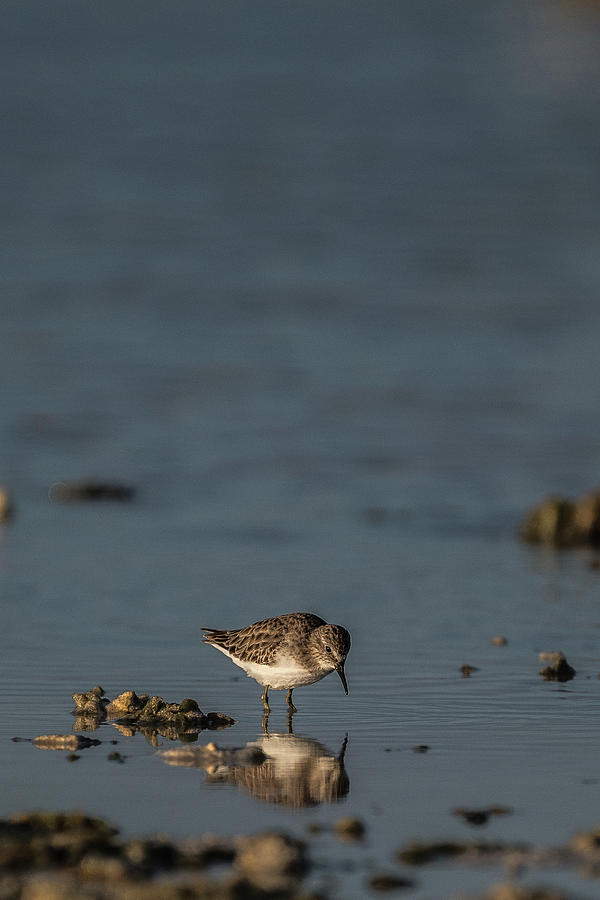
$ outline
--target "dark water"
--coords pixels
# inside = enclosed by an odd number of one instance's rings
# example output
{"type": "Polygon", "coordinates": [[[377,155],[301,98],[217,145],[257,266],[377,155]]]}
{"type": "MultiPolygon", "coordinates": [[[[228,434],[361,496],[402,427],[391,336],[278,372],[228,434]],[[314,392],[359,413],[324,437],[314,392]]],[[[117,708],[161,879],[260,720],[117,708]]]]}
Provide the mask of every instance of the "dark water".
{"type": "MultiPolygon", "coordinates": [[[[318,885],[335,883],[336,896],[361,897],[370,868],[394,868],[390,853],[406,840],[474,836],[450,811],[455,806],[511,805],[515,813],[488,824],[484,836],[555,844],[598,822],[599,574],[589,568],[590,555],[534,552],[519,545],[514,535],[524,510],[548,492],[581,493],[599,480],[600,186],[597,142],[600,16],[594,5],[556,2],[442,3],[172,3],[45,4],[21,0],[5,4],[2,29],[3,201],[0,479],[14,495],[18,515],[0,534],[3,625],[0,633],[2,809],[83,807],[132,832],[239,832],[275,825],[303,835],[307,826],[355,813],[367,822],[367,843],[357,851],[325,835],[314,841],[318,885]],[[214,781],[201,770],[165,766],[141,734],[130,739],[103,725],[99,737],[119,739],[126,765],[108,762],[104,746],[84,752],[77,763],[8,738],[72,729],[70,693],[100,683],[111,696],[129,687],[227,712],[238,721],[217,743],[241,746],[261,735],[259,687],[198,639],[201,624],[228,627],[297,608],[314,611],[351,629],[348,698],[335,677],[296,694],[295,736],[287,736],[283,694],[274,694],[270,726],[281,769],[268,789],[214,781]],[[52,504],[49,485],[89,476],[123,480],[139,489],[132,504],[52,504]],[[579,675],[564,687],[541,682],[537,652],[563,648],[579,675]],[[280,801],[296,765],[322,774],[307,794],[315,805],[296,809],[280,801]],[[347,734],[344,782],[336,760],[347,734]],[[480,669],[466,680],[458,672],[464,662],[480,669]],[[508,636],[506,648],[489,644],[495,634],[508,636]]],[[[439,866],[419,872],[414,897],[452,897],[487,887],[502,874],[439,866]]],[[[592,899],[598,888],[568,872],[526,875],[592,899]]]]}

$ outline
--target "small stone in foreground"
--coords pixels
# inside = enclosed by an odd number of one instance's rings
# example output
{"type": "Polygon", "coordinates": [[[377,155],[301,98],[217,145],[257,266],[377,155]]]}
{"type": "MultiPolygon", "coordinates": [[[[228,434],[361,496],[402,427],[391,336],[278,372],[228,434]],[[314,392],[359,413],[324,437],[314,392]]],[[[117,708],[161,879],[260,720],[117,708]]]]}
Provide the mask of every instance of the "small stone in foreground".
{"type": "Polygon", "coordinates": [[[410,879],[393,874],[385,873],[380,873],[372,876],[369,880],[369,886],[372,891],[385,892],[414,887],[414,881],[410,879]]]}
{"type": "Polygon", "coordinates": [[[353,841],[357,841],[362,839],[366,831],[366,827],[360,819],[351,816],[347,816],[340,819],[335,822],[334,827],[335,832],[342,840],[353,841]]]}
{"type": "Polygon", "coordinates": [[[103,500],[120,501],[131,501],[135,495],[135,489],[131,486],[118,482],[86,481],[65,483],[57,482],[51,485],[49,492],[49,497],[52,502],[66,503],[76,501],[99,501],[103,500]]]}
{"type": "Polygon", "coordinates": [[[600,850],[600,826],[596,826],[590,830],[583,832],[578,832],[571,838],[570,845],[573,851],[580,856],[586,859],[597,860],[600,850]]]}
{"type": "Polygon", "coordinates": [[[235,719],[221,712],[213,711],[206,713],[205,719],[207,728],[211,730],[221,730],[231,726],[235,723],[235,719]]]}
{"type": "Polygon", "coordinates": [[[459,807],[453,809],[452,814],[462,819],[470,825],[479,826],[486,824],[491,816],[500,816],[512,814],[512,809],[507,806],[495,805],[486,808],[478,809],[459,807]]]}
{"type": "Polygon", "coordinates": [[[468,678],[473,672],[478,671],[478,668],[468,664],[466,664],[461,666],[460,670],[464,678],[468,678]]]}
{"type": "Polygon", "coordinates": [[[573,900],[572,895],[568,895],[561,891],[556,891],[550,888],[519,885],[508,883],[505,883],[492,886],[480,900],[573,900]]]}
{"type": "Polygon", "coordinates": [[[520,529],[520,536],[525,542],[549,544],[558,547],[573,547],[585,545],[597,546],[600,541],[600,490],[595,490],[574,500],[559,496],[553,496],[544,500],[528,513],[520,529]]]}
{"type": "Polygon", "coordinates": [[[554,651],[550,652],[541,652],[539,655],[540,662],[547,661],[551,664],[541,670],[539,674],[546,680],[565,682],[574,678],[576,674],[576,670],[568,663],[564,654],[560,651],[554,651]]]}
{"type": "Polygon", "coordinates": [[[304,844],[296,839],[276,832],[270,832],[253,836],[239,838],[237,844],[238,848],[234,863],[236,869],[255,886],[264,891],[271,892],[288,890],[302,877],[307,867],[304,844]]]}
{"type": "Polygon", "coordinates": [[[107,757],[108,761],[114,761],[120,763],[124,763],[127,757],[123,755],[117,751],[112,751],[114,752],[109,753],[107,757]]]}
{"type": "Polygon", "coordinates": [[[488,810],[480,809],[474,809],[456,808],[452,810],[453,815],[464,819],[464,821],[471,825],[479,826],[487,824],[490,816],[488,810]]]}
{"type": "Polygon", "coordinates": [[[465,853],[465,845],[454,841],[439,841],[426,843],[419,841],[414,841],[397,850],[397,858],[402,862],[406,864],[415,866],[424,865],[436,860],[460,855],[465,853]]]}

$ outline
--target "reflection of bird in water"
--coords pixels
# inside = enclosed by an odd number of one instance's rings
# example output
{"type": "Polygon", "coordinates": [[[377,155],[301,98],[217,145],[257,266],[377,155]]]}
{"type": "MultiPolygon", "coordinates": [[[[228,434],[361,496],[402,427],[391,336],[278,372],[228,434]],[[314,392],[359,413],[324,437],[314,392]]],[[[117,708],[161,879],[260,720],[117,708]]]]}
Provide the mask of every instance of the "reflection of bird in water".
{"type": "Polygon", "coordinates": [[[259,766],[231,766],[218,770],[206,778],[211,782],[233,784],[245,790],[254,797],[264,802],[299,808],[334,802],[347,795],[349,788],[349,779],[344,766],[344,758],[347,742],[346,738],[338,755],[334,755],[323,745],[314,739],[288,734],[265,734],[256,741],[247,745],[262,750],[267,757],[259,766]]]}
{"type": "Polygon", "coordinates": [[[349,779],[344,766],[344,759],[347,743],[346,736],[339,754],[334,756],[324,745],[313,739],[291,734],[265,734],[241,748],[219,748],[214,742],[204,746],[190,746],[162,751],[159,755],[167,764],[201,768],[207,772],[207,783],[231,784],[243,789],[252,796],[264,802],[299,808],[334,802],[346,796],[349,790],[349,779]]]}

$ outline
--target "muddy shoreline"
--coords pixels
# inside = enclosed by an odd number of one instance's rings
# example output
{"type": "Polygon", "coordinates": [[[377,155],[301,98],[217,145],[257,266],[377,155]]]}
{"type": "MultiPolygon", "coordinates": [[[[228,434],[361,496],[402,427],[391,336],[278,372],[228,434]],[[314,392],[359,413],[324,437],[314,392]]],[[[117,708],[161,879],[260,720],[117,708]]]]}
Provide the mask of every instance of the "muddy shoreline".
{"type": "MultiPolygon", "coordinates": [[[[315,829],[304,840],[280,830],[228,837],[205,834],[177,840],[164,835],[123,839],[116,828],[103,819],[77,812],[40,811],[20,813],[0,821],[0,900],[174,900],[313,900],[326,900],[331,894],[305,886],[309,875],[318,875],[321,865],[318,843],[323,833],[315,829]]],[[[499,841],[455,841],[413,842],[397,849],[394,867],[364,875],[364,892],[385,893],[400,891],[409,896],[420,880],[414,874],[441,860],[452,860],[456,866],[502,869],[507,880],[490,887],[484,894],[468,895],[470,900],[574,900],[574,896],[550,888],[521,885],[518,877],[527,870],[539,873],[541,883],[546,871],[576,870],[587,879],[600,878],[600,828],[574,835],[564,846],[547,847],[499,841]]],[[[335,824],[333,831],[339,840],[360,843],[366,834],[362,821],[342,819],[335,824]]]]}

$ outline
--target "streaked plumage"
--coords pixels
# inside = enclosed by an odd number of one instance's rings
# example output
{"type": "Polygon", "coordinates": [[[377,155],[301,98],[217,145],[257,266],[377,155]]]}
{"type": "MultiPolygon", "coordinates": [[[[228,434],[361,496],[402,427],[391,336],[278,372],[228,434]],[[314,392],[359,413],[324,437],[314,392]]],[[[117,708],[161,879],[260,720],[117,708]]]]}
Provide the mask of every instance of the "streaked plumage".
{"type": "Polygon", "coordinates": [[[334,670],[338,672],[346,693],[348,693],[344,670],[344,663],[350,648],[351,640],[348,631],[341,626],[327,623],[319,616],[303,612],[282,615],[259,621],[241,629],[225,630],[204,628],[204,641],[222,652],[265,688],[262,699],[268,711],[268,688],[288,690],[287,700],[292,710],[291,693],[294,688],[314,683],[334,670]]]}

